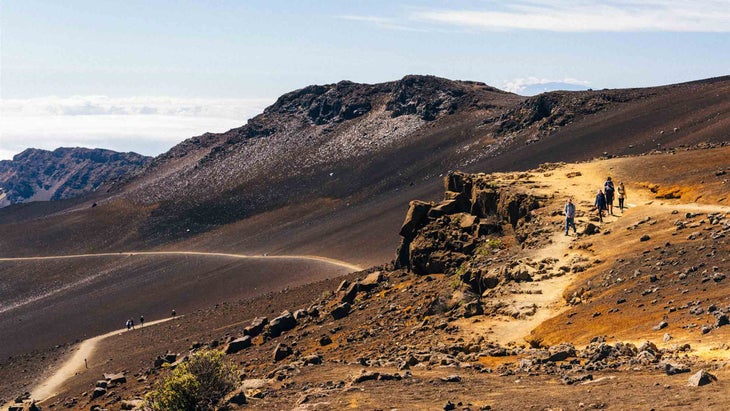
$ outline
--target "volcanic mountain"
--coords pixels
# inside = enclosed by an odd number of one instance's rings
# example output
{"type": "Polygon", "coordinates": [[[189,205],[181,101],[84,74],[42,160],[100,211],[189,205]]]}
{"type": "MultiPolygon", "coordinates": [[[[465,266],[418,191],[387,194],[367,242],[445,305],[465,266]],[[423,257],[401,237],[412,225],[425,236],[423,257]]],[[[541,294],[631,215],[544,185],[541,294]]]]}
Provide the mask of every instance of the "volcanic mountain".
{"type": "MultiPolygon", "coordinates": [[[[307,284],[294,299],[279,295],[239,304],[245,322],[252,316],[307,303],[315,293],[331,292],[333,279],[357,268],[389,265],[401,240],[399,230],[411,199],[435,200],[443,195],[442,179],[452,170],[485,173],[528,170],[547,162],[568,162],[646,154],[680,152],[689,147],[724,145],[730,130],[730,76],[655,88],[547,93],[528,98],[500,91],[481,83],[447,80],[429,76],[408,76],[398,81],[372,85],[347,82],[306,88],[289,93],[244,126],[219,134],[207,134],[186,140],[151,162],[140,171],[88,196],[69,200],[16,205],[0,210],[0,255],[15,258],[0,262],[6,286],[1,288],[0,328],[10,331],[2,335],[1,358],[13,355],[1,368],[10,373],[25,365],[37,377],[44,369],[27,365],[34,349],[48,354],[48,360],[62,356],[70,342],[113,331],[129,317],[164,318],[173,306],[181,313],[206,313],[195,317],[203,331],[193,337],[207,342],[220,337],[203,324],[213,305],[307,284]]],[[[498,178],[501,185],[536,185],[552,171],[546,170],[498,178]]],[[[402,272],[405,283],[398,287],[408,287],[412,278],[402,272]]],[[[557,338],[543,331],[545,342],[557,338]]],[[[431,285],[445,287],[451,278],[431,285]]],[[[559,180],[569,186],[573,180],[559,180]]]]}
{"type": "Polygon", "coordinates": [[[23,202],[67,199],[94,191],[103,183],[134,174],[149,162],[151,158],[134,153],[120,153],[109,150],[80,148],[59,148],[53,151],[34,149],[28,149],[14,156],[12,160],[0,160],[0,207],[23,202]]]}

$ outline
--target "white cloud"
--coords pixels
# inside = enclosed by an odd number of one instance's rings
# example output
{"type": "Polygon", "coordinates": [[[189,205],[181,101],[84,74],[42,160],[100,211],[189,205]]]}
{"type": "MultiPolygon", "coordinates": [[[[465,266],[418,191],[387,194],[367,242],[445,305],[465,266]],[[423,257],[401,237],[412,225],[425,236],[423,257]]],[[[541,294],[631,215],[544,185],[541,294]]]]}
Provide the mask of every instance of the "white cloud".
{"type": "MultiPolygon", "coordinates": [[[[405,21],[454,26],[473,29],[500,31],[513,30],[534,30],[564,32],[629,32],[652,31],[675,32],[730,32],[730,6],[726,0],[624,0],[620,1],[604,0],[593,1],[585,0],[556,0],[530,1],[520,0],[512,2],[485,2],[482,9],[424,9],[411,11],[399,19],[401,23],[405,21]]],[[[394,24],[396,20],[392,18],[364,16],[347,16],[351,19],[370,22],[377,25],[394,24]]]]}
{"type": "Polygon", "coordinates": [[[571,78],[558,79],[554,79],[531,77],[527,77],[525,78],[518,78],[505,82],[501,88],[506,91],[521,94],[530,86],[543,84],[558,83],[588,87],[590,84],[588,81],[571,78]]]}
{"type": "Polygon", "coordinates": [[[8,99],[0,101],[0,159],[8,159],[28,147],[50,149],[65,146],[99,147],[122,151],[132,151],[149,155],[155,155],[165,151],[186,138],[208,132],[221,132],[245,124],[247,119],[261,112],[274,99],[217,99],[154,97],[113,98],[104,96],[74,96],[69,98],[49,97],[22,99],[8,99]]]}

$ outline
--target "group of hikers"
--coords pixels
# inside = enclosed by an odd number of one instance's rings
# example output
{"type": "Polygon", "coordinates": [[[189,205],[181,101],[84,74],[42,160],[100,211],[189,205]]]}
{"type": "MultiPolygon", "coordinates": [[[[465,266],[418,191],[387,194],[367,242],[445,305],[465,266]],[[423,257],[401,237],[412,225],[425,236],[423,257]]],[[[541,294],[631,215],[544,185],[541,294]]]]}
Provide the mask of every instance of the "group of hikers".
{"type": "MultiPolygon", "coordinates": [[[[623,214],[624,202],[626,195],[626,190],[623,182],[619,182],[615,187],[612,179],[609,175],[606,180],[602,189],[598,189],[595,200],[593,205],[597,211],[599,221],[603,222],[604,210],[613,215],[613,204],[615,195],[617,194],[619,208],[623,214]]],[[[576,208],[570,197],[565,206],[564,211],[566,219],[565,224],[565,236],[569,235],[569,230],[571,227],[577,233],[575,222],[576,208]]]]}
{"type": "MultiPolygon", "coordinates": [[[[127,330],[131,330],[135,329],[135,324],[133,319],[128,319],[125,324],[127,329],[127,330]]],[[[140,315],[139,320],[140,326],[144,326],[144,322],[145,320],[143,315],[140,315]]],[[[175,318],[177,314],[175,309],[172,309],[171,314],[171,318],[175,318]]]]}
{"type": "MultiPolygon", "coordinates": [[[[135,325],[133,319],[129,319],[126,322],[127,331],[128,330],[134,329],[135,325]]],[[[139,318],[140,326],[142,326],[144,325],[144,316],[140,315],[140,320],[139,318]]]]}

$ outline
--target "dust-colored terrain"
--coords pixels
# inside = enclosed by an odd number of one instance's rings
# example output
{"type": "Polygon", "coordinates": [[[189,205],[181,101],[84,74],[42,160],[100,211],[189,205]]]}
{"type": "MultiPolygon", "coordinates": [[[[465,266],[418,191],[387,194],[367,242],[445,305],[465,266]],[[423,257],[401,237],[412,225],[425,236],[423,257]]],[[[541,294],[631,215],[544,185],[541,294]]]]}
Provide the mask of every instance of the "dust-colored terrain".
{"type": "MultiPolygon", "coordinates": [[[[332,279],[249,300],[234,300],[188,313],[186,317],[99,340],[86,370],[66,381],[64,390],[42,405],[83,410],[97,404],[108,409],[120,409],[124,400],[140,399],[167,370],[152,366],[156,356],[172,352],[184,357],[192,347],[226,348],[256,316],[273,317],[300,309],[295,327],[276,336],[267,327],[252,340],[253,346],[226,357],[241,368],[250,409],[448,409],[448,401],[457,409],[726,409],[730,396],[728,354],[730,291],[727,283],[730,224],[726,174],[730,148],[721,147],[569,164],[549,164],[527,172],[478,175],[450,174],[446,188],[453,193],[471,191],[468,209],[440,209],[416,224],[416,213],[409,213],[402,234],[409,245],[406,259],[413,269],[382,267],[343,277],[350,282],[337,285],[343,278],[332,279]],[[595,193],[608,175],[627,184],[627,208],[599,222],[591,207],[595,193]],[[87,395],[104,372],[125,372],[128,379],[92,402],[87,395]],[[576,199],[578,234],[564,235],[562,207],[568,196],[576,199]],[[719,380],[703,387],[686,386],[689,376],[704,368],[719,380]],[[277,343],[292,347],[292,354],[279,361],[271,361],[277,343]],[[343,303],[349,303],[345,317],[334,319],[343,303]],[[680,187],[668,197],[661,187],[680,187]]],[[[0,369],[5,376],[38,359],[37,354],[0,369]]],[[[72,345],[48,354],[52,358],[66,358],[76,350],[72,345]]],[[[446,193],[457,202],[463,197],[446,193]]]]}
{"type": "MultiPolygon", "coordinates": [[[[320,317],[301,317],[298,326],[279,337],[257,340],[248,351],[232,356],[259,388],[251,393],[251,407],[290,409],[302,398],[302,408],[442,408],[444,395],[472,406],[577,408],[579,403],[560,394],[565,390],[609,392],[635,384],[633,394],[605,406],[623,409],[657,400],[654,391],[636,389],[657,376],[665,361],[680,359],[694,369],[706,367],[721,378],[702,392],[727,393],[722,368],[726,327],[715,323],[727,309],[727,268],[726,225],[730,80],[726,77],[655,88],[548,93],[528,98],[496,90],[481,83],[453,81],[426,76],[408,76],[400,81],[371,85],[348,83],[309,87],[288,94],[240,129],[188,139],[151,162],[143,171],[87,196],[69,200],[13,205],[0,210],[0,257],[11,258],[97,254],[81,258],[0,261],[0,398],[6,400],[39,384],[75,353],[80,342],[116,330],[129,318],[163,319],[173,307],[185,318],[98,341],[86,370],[64,383],[64,391],[43,404],[89,409],[89,391],[105,371],[126,371],[128,383],[111,389],[94,403],[118,410],[122,400],[143,394],[163,371],[151,367],[155,357],[169,350],[185,356],[195,340],[205,346],[224,345],[257,315],[272,318],[287,309],[319,307],[320,317]],[[598,234],[564,237],[561,232],[563,203],[568,195],[577,200],[581,233],[588,225],[594,194],[608,174],[627,183],[629,208],[597,225],[598,234]],[[333,322],[330,313],[342,296],[333,292],[348,269],[328,263],[333,259],[358,267],[379,266],[383,276],[374,288],[356,294],[349,316],[333,322]],[[444,178],[453,178],[447,197],[457,201],[398,234],[411,200],[442,201],[444,178]],[[296,360],[314,352],[323,354],[324,364],[281,371],[269,360],[275,344],[282,341],[294,346],[296,360]],[[411,355],[412,378],[350,384],[361,368],[404,374],[403,357],[411,355]],[[562,342],[574,343],[577,355],[559,363],[543,362],[547,347],[562,342]],[[614,377],[579,388],[559,382],[589,373],[614,377]],[[433,376],[458,370],[462,383],[432,382],[433,376]],[[474,198],[458,180],[477,182],[484,197],[474,198]],[[607,364],[589,362],[596,351],[615,354],[607,364]],[[495,386],[495,400],[478,399],[487,386],[495,386]],[[301,255],[322,257],[326,262],[285,258],[301,255]],[[639,350],[644,339],[652,339],[657,349],[639,350]],[[242,259],[220,254],[275,257],[264,259],[242,259]],[[321,335],[330,334],[333,344],[319,346],[321,335]],[[368,383],[388,396],[369,394],[368,383]],[[471,176],[448,170],[494,174],[471,176]],[[635,350],[614,344],[633,341],[635,350]],[[175,254],[181,251],[216,255],[175,254]]],[[[687,390],[665,397],[676,407],[693,399],[697,391],[687,390]]],[[[584,406],[601,406],[605,397],[598,395],[584,406]]]]}

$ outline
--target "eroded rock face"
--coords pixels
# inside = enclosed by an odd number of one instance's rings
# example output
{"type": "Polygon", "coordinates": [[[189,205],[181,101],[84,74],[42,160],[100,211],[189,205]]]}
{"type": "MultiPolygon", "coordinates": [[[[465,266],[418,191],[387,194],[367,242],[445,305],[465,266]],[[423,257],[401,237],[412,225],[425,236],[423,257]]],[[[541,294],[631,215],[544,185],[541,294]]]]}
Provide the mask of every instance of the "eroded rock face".
{"type": "MultiPolygon", "coordinates": [[[[520,221],[529,222],[531,216],[530,212],[540,206],[538,199],[529,194],[511,191],[505,187],[500,187],[486,177],[475,176],[457,172],[452,172],[444,178],[445,200],[437,204],[415,201],[411,203],[401,231],[403,239],[397,253],[395,265],[399,268],[408,268],[417,274],[454,273],[472,255],[480,248],[487,245],[490,237],[499,237],[503,230],[503,225],[508,225],[520,232],[518,225],[520,221]]],[[[475,273],[465,280],[478,289],[490,288],[494,280],[484,275],[475,273]],[[482,284],[481,277],[486,279],[482,284]]],[[[518,241],[522,241],[527,237],[526,233],[518,232],[518,241]]],[[[494,240],[489,246],[497,245],[500,240],[494,240]]]]}

